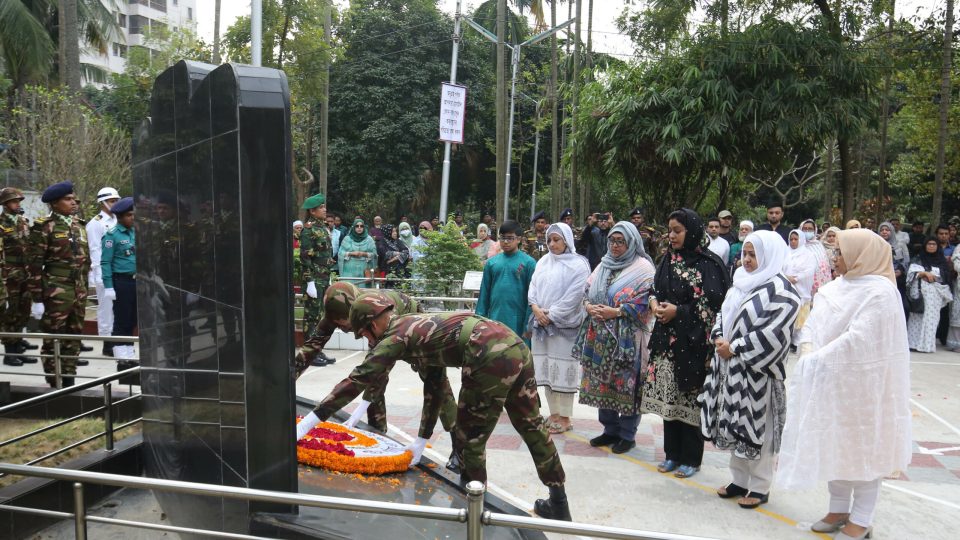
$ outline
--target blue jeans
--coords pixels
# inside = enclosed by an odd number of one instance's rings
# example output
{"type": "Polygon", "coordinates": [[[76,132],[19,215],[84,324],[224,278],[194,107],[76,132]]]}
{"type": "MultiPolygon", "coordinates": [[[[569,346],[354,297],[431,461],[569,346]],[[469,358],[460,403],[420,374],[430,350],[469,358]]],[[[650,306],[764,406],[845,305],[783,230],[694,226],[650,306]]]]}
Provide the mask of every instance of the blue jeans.
{"type": "Polygon", "coordinates": [[[634,441],[641,418],[641,414],[625,415],[611,409],[606,409],[600,408],[598,411],[599,420],[604,427],[603,433],[606,435],[617,436],[625,440],[634,441]]]}

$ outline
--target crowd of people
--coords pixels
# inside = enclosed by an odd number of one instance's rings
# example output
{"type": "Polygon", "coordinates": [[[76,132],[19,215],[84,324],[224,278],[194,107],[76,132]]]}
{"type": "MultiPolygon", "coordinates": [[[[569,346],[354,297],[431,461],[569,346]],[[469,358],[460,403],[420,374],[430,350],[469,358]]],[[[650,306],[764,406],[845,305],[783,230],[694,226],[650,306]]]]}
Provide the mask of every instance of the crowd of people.
{"type": "MultiPolygon", "coordinates": [[[[497,337],[507,328],[519,341],[504,342],[503,349],[519,356],[524,385],[544,388],[546,413],[540,407],[511,419],[526,441],[551,496],[536,503],[537,514],[562,520],[570,516],[558,460],[548,436],[572,430],[574,401],[596,408],[603,429],[589,444],[622,454],[633,449],[642,413],[653,414],[663,419],[665,459],[656,466],[659,472],[686,479],[699,473],[706,441],[730,453],[730,481],[716,492],[748,509],[768,503],[773,482],[783,488],[807,487],[824,480],[830,491],[829,512],[811,527],[816,532],[837,532],[837,538],[863,538],[871,534],[881,479],[904,469],[912,458],[909,395],[909,353],[935,351],[937,338],[955,351],[960,331],[957,273],[960,267],[955,224],[940,226],[927,238],[918,222],[910,234],[900,230],[900,220],[849,222],[843,229],[809,219],[792,229],[783,223],[783,207],[771,203],[761,225],[742,219],[737,227],[729,210],[705,221],[693,210],[683,208],[671,213],[664,229],[647,225],[641,208],[631,212],[630,221],[615,221],[611,213],[594,213],[578,228],[569,209],[552,225],[543,213],[535,215],[528,230],[510,219],[495,229],[485,219],[466,242],[485,263],[475,316],[499,323],[497,337]],[[799,353],[797,366],[788,374],[786,360],[791,352],[799,353]]],[[[446,315],[421,315],[392,307],[411,300],[340,290],[339,305],[353,304],[335,325],[368,339],[373,348],[365,361],[321,402],[310,421],[323,420],[367,387],[386,384],[385,374],[399,357],[417,366],[469,367],[469,351],[450,352],[438,343],[407,360],[397,346],[396,336],[410,336],[416,329],[446,331],[446,315]]],[[[490,434],[472,420],[469,431],[446,425],[455,448],[448,466],[485,479],[476,452],[490,434]]],[[[441,391],[425,379],[424,415],[439,406],[441,391]]],[[[323,346],[315,342],[297,356],[300,373],[323,346]]],[[[477,322],[462,313],[446,339],[451,339],[477,322]]],[[[457,422],[477,411],[458,405],[457,422]]]]}

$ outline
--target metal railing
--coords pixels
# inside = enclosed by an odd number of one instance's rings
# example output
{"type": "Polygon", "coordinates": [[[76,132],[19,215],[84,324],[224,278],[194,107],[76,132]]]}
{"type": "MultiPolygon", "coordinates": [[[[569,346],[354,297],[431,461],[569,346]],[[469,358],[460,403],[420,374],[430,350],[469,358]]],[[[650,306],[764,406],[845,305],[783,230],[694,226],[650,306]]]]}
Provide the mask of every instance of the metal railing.
{"type": "MultiPolygon", "coordinates": [[[[53,340],[53,354],[35,353],[20,353],[16,356],[41,359],[54,358],[54,371],[53,375],[56,389],[62,389],[62,359],[69,359],[108,360],[116,362],[117,358],[95,355],[82,356],[78,355],[65,355],[61,352],[63,341],[89,341],[127,343],[139,343],[139,338],[135,336],[107,336],[76,334],[21,333],[15,332],[0,332],[0,339],[7,338],[27,338],[45,340],[53,340]]],[[[18,371],[0,371],[0,374],[35,376],[51,376],[46,373],[33,373],[18,371]]],[[[74,375],[75,378],[90,378],[84,376],[74,375]]],[[[135,358],[126,360],[137,360],[135,358]]]]}
{"type": "Polygon", "coordinates": [[[188,534],[198,534],[219,538],[268,540],[263,537],[209,530],[95,516],[87,514],[83,497],[83,483],[89,483],[202,496],[212,496],[232,499],[314,507],[335,510],[389,515],[466,524],[466,539],[481,540],[486,526],[497,526],[613,539],[636,540],[710,540],[703,537],[654,532],[495,513],[484,509],[485,485],[476,481],[466,484],[467,508],[448,508],[318,495],[310,495],[179,481],[0,463],[0,473],[73,482],[74,511],[70,513],[9,505],[0,505],[0,509],[45,517],[74,520],[77,540],[87,539],[87,523],[97,523],[188,534]]]}

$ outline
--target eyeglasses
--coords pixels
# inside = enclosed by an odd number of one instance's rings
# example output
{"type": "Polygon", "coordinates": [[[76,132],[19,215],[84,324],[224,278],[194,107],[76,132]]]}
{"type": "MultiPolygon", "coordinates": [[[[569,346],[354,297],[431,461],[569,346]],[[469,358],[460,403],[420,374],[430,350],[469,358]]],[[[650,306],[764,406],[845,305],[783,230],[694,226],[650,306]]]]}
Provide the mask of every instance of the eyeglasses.
{"type": "Polygon", "coordinates": [[[512,242],[516,241],[520,238],[519,237],[513,236],[501,236],[499,241],[506,242],[512,242]]]}
{"type": "Polygon", "coordinates": [[[627,242],[625,240],[621,239],[608,239],[607,242],[609,246],[626,246],[627,242]]]}

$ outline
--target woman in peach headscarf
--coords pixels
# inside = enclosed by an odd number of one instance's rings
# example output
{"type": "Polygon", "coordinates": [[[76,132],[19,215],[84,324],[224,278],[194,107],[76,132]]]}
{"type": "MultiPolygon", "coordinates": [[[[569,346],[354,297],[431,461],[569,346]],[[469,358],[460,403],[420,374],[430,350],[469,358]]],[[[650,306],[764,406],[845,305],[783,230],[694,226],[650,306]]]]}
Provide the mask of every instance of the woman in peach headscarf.
{"type": "Polygon", "coordinates": [[[862,539],[870,534],[882,477],[904,470],[912,458],[909,398],[910,376],[906,327],[896,283],[889,244],[871,230],[846,230],[838,233],[837,270],[841,277],[820,288],[812,310],[798,338],[801,357],[788,383],[787,415],[776,480],[786,489],[812,487],[816,482],[827,481],[830,494],[829,513],[811,528],[818,533],[838,531],[837,540],[862,539]]]}

